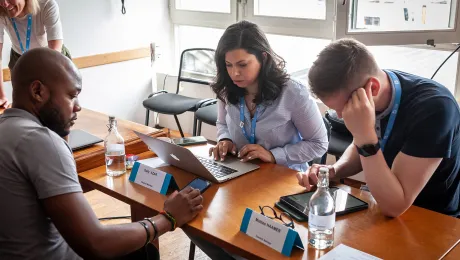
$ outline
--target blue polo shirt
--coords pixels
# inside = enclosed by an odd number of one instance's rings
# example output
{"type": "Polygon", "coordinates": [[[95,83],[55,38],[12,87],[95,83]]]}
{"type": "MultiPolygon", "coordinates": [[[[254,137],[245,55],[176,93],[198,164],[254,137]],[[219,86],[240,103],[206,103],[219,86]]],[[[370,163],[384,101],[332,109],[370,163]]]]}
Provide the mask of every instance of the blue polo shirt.
{"type": "MultiPolygon", "coordinates": [[[[400,80],[402,89],[401,103],[392,132],[388,140],[383,153],[388,166],[391,167],[396,156],[400,152],[410,156],[424,158],[443,158],[441,163],[416,199],[414,205],[452,216],[459,216],[460,180],[460,109],[454,97],[448,89],[435,81],[400,71],[393,71],[400,80]]],[[[380,133],[384,133],[390,116],[387,114],[379,120],[380,133]]]]}

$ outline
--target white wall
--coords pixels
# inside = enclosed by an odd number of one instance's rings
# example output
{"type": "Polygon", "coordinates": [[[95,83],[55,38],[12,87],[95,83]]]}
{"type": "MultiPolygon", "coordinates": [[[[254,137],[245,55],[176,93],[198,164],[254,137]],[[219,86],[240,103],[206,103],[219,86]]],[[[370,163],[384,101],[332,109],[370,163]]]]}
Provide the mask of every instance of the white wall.
{"type": "MultiPolygon", "coordinates": [[[[78,57],[133,49],[148,46],[152,42],[160,46],[161,58],[157,60],[155,66],[161,70],[169,70],[170,63],[172,35],[172,26],[169,20],[168,0],[147,0],[125,1],[127,13],[125,15],[121,14],[121,0],[56,0],[59,5],[64,34],[64,43],[70,50],[73,57],[78,57]]],[[[142,106],[142,102],[156,85],[151,83],[157,81],[150,65],[150,58],[136,60],[90,68],[80,70],[83,77],[83,90],[80,96],[80,102],[83,107],[110,114],[144,124],[145,111],[142,106]]],[[[10,43],[7,35],[5,41],[2,63],[5,69],[9,59],[10,43]]],[[[11,100],[11,84],[7,82],[4,89],[11,100]]]]}

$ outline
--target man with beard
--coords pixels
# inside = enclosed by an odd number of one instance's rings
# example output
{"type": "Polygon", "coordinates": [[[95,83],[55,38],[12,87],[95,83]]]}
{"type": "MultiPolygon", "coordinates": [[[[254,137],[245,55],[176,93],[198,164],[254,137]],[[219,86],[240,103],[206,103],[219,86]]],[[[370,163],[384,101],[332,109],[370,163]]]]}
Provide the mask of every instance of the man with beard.
{"type": "Polygon", "coordinates": [[[81,108],[78,102],[78,96],[82,88],[81,76],[74,64],[69,59],[57,52],[46,48],[37,48],[27,52],[18,61],[12,73],[13,95],[13,105],[0,116],[0,211],[0,259],[91,259],[108,258],[135,259],[159,259],[158,250],[150,243],[162,234],[184,224],[194,218],[202,208],[202,198],[198,190],[190,188],[174,193],[165,201],[163,213],[143,221],[120,225],[105,226],[101,225],[82,193],[71,150],[62,137],[67,136],[81,108]]]}

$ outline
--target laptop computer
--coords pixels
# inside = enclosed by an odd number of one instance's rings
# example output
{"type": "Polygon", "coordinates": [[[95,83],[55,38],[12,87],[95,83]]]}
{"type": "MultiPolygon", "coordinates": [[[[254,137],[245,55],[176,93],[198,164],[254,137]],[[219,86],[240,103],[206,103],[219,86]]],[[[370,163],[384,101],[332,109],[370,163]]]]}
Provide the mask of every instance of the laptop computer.
{"type": "Polygon", "coordinates": [[[103,141],[102,139],[91,134],[85,131],[79,129],[75,129],[70,131],[69,138],[69,146],[71,147],[72,151],[74,151],[88,147],[95,144],[103,141]]]}
{"type": "Polygon", "coordinates": [[[235,158],[227,156],[223,162],[213,160],[212,157],[204,157],[194,154],[188,149],[181,146],[148,136],[144,134],[134,131],[139,138],[154,152],[165,162],[169,164],[195,174],[213,182],[221,183],[240,176],[259,168],[259,166],[251,163],[244,163],[235,158]]]}

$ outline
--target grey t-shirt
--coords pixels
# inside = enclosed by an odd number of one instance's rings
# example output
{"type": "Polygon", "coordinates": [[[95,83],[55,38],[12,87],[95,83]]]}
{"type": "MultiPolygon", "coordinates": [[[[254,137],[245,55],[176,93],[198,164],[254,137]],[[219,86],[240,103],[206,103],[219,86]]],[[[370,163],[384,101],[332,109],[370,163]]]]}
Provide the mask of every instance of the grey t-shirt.
{"type": "Polygon", "coordinates": [[[79,183],[74,159],[71,150],[66,142],[54,132],[43,126],[37,118],[24,110],[11,108],[6,110],[0,117],[0,212],[0,259],[81,259],[68,245],[45,212],[41,200],[66,193],[83,192],[79,183]]]}

